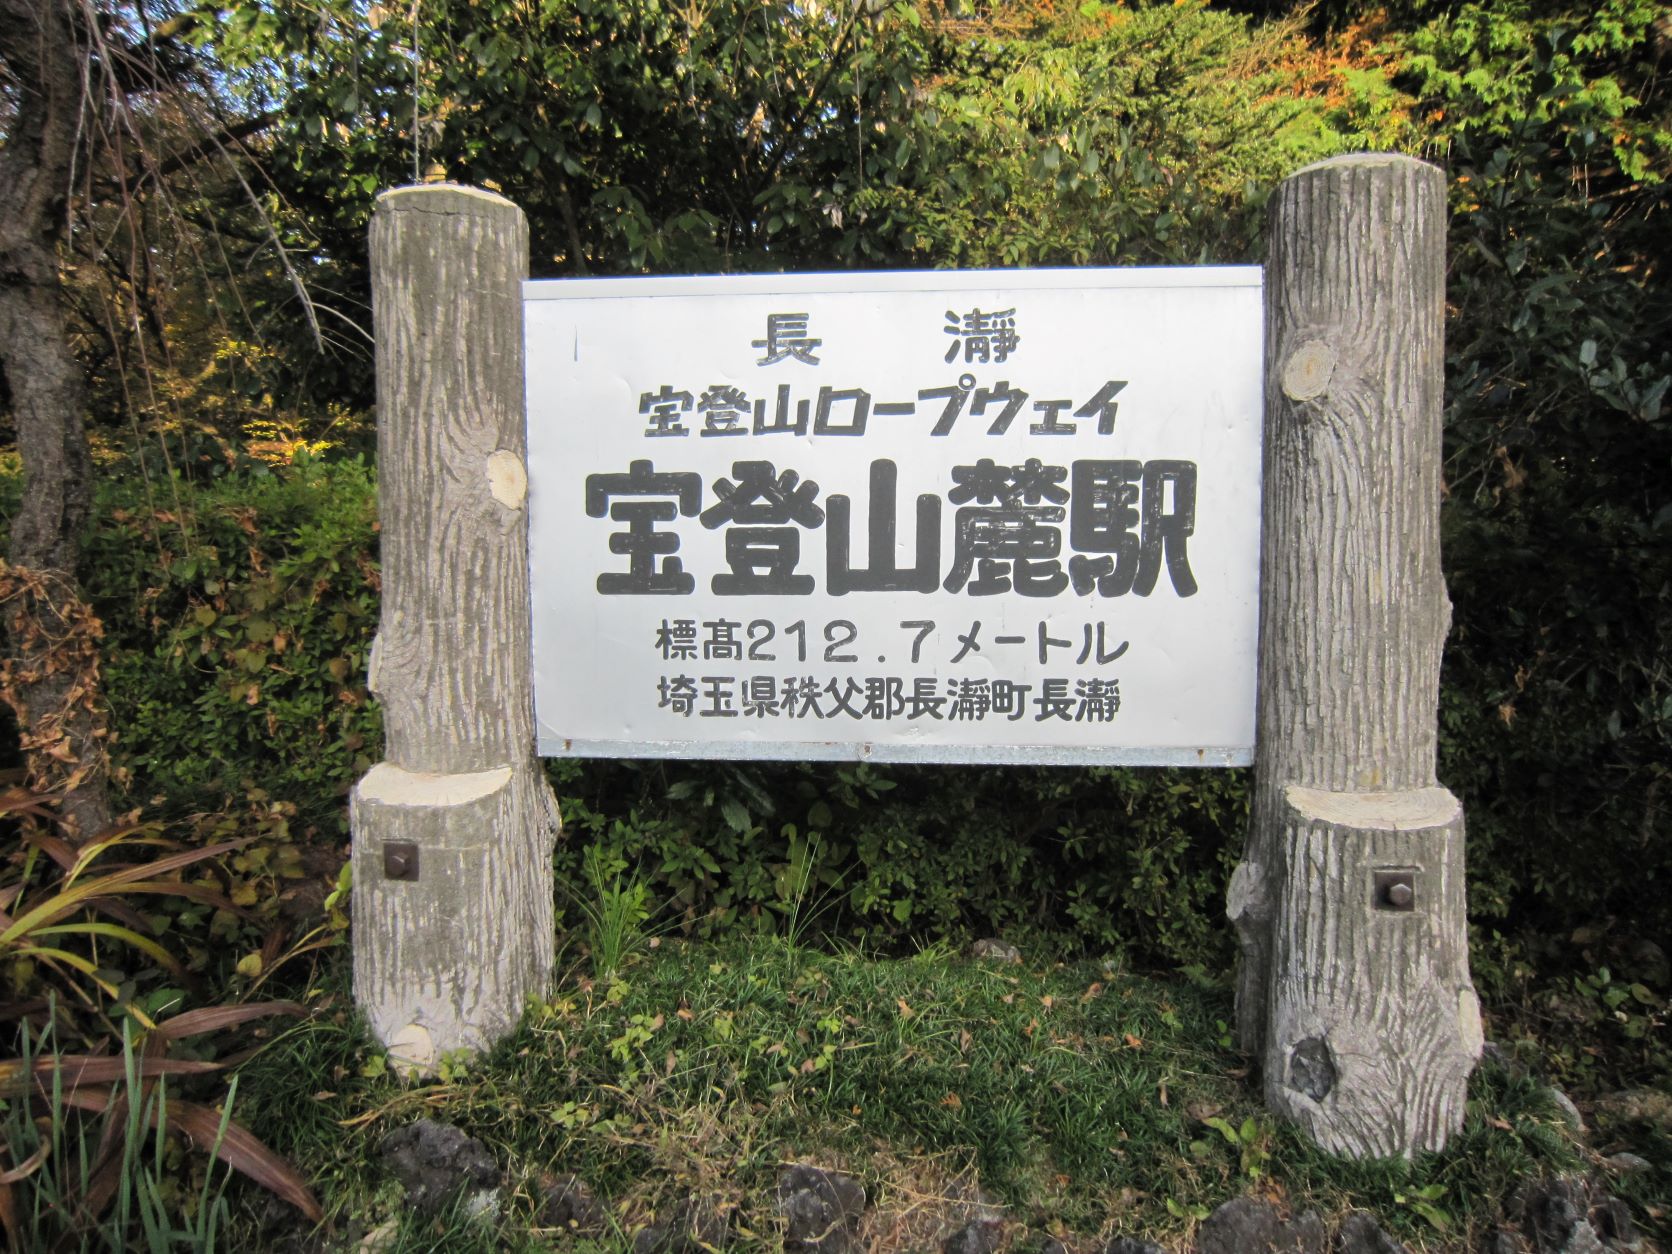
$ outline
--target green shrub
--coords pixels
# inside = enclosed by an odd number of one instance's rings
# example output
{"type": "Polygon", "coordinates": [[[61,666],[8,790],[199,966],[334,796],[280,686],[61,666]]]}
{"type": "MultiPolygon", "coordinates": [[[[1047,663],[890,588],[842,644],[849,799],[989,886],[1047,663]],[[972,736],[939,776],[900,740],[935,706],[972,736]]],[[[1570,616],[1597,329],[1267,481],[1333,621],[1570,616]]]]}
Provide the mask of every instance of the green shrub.
{"type": "Polygon", "coordinates": [[[83,576],[87,594],[107,626],[105,681],[116,740],[112,753],[136,801],[159,801],[166,811],[219,809],[235,796],[293,804],[302,820],[333,832],[346,831],[346,790],[376,758],[381,722],[365,688],[366,659],[378,615],[374,478],[364,462],[303,460],[277,468],[255,465],[202,484],[113,475],[101,482],[95,527],[86,546],[83,576]]]}
{"type": "Polygon", "coordinates": [[[602,844],[618,859],[641,869],[699,933],[741,927],[783,931],[812,915],[824,931],[886,945],[949,935],[1051,935],[1069,947],[1126,948],[1151,963],[1221,962],[1229,956],[1221,899],[1246,821],[1246,773],[1100,768],[895,767],[837,764],[606,763],[565,760],[550,764],[571,840],[558,854],[568,876],[579,880],[579,847],[602,844]]]}
{"type": "Polygon", "coordinates": [[[1444,544],[1455,619],[1443,676],[1441,777],[1463,795],[1469,815],[1473,915],[1477,921],[1557,935],[1616,916],[1647,938],[1672,933],[1672,811],[1664,792],[1672,758],[1672,463],[1672,303],[1666,288],[1672,245],[1664,223],[1672,188],[1672,136],[1654,99],[1660,6],[1636,0],[1608,0],[1579,14],[1521,4],[1459,5],[1413,37],[1409,64],[1428,111],[1443,117],[1452,184],[1444,544]]]}

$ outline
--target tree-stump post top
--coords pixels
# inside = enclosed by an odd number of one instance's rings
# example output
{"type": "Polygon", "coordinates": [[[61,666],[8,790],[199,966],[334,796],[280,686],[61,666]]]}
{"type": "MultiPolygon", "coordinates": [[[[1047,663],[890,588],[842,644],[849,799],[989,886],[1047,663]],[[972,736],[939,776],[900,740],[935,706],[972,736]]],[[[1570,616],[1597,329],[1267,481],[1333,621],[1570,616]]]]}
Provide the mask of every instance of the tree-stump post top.
{"type": "Polygon", "coordinates": [[[1439,666],[1449,619],[1439,545],[1446,201],[1441,171],[1409,156],[1360,154],[1309,165],[1279,185],[1270,208],[1266,278],[1266,413],[1255,797],[1248,845],[1227,902],[1244,952],[1238,985],[1238,1030],[1244,1048],[1261,1056],[1267,1101],[1334,1151],[1380,1155],[1439,1148],[1461,1125],[1466,1081],[1480,1046],[1478,1007],[1468,974],[1461,807],[1435,778],[1439,666]]]}
{"type": "Polygon", "coordinates": [[[1446,195],[1442,172],[1412,157],[1368,154],[1340,157],[1306,167],[1282,183],[1271,204],[1267,272],[1267,398],[1262,635],[1283,645],[1264,660],[1285,670],[1266,679],[1294,683],[1293,700],[1260,702],[1256,749],[1278,776],[1314,787],[1356,792],[1418,788],[1434,783],[1440,657],[1450,615],[1440,565],[1439,539],[1446,195]],[[1299,625],[1292,611],[1302,606],[1331,612],[1299,625]]]}
{"type": "Polygon", "coordinates": [[[553,956],[553,886],[550,853],[558,813],[534,750],[530,645],[522,283],[527,273],[527,227],[520,209],[497,194],[444,184],[398,189],[380,196],[370,231],[377,368],[382,610],[369,683],[384,707],[387,757],[359,782],[351,800],[354,852],[355,993],[376,1034],[399,1060],[423,1067],[450,1050],[483,1047],[513,1026],[528,995],[544,991],[553,956]]]}
{"type": "Polygon", "coordinates": [[[522,281],[527,275],[527,227],[521,209],[498,195],[468,187],[438,184],[395,189],[379,197],[370,228],[379,391],[378,452],[384,606],[373,680],[399,675],[383,696],[388,760],[415,771],[474,770],[501,764],[533,743],[532,691],[527,681],[528,623],[522,281]]]}

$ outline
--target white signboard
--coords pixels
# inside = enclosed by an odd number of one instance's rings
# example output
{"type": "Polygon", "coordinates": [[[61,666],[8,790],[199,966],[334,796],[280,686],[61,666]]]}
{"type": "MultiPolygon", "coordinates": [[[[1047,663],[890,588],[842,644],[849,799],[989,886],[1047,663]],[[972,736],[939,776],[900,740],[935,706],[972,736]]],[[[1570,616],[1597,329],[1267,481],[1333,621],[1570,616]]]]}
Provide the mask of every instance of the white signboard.
{"type": "Polygon", "coordinates": [[[526,288],[532,591],[539,752],[547,756],[712,757],[1004,763],[1245,764],[1252,761],[1260,495],[1261,297],[1258,268],[889,273],[529,282],[526,288]]]}

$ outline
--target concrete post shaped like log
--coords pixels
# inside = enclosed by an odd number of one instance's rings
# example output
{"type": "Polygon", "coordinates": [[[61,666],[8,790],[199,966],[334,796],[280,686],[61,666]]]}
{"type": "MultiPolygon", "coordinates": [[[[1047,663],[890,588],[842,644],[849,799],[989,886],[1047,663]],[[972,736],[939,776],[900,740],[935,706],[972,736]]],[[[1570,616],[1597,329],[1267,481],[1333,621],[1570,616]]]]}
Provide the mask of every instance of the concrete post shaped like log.
{"type": "Polygon", "coordinates": [[[369,685],[384,707],[387,758],[360,781],[351,798],[355,996],[377,1036],[400,1062],[425,1068],[446,1051],[483,1048],[515,1026],[527,996],[545,990],[554,951],[552,850],[558,811],[534,750],[526,500],[522,282],[527,273],[527,227],[520,209],[495,194],[446,184],[396,189],[379,197],[370,236],[377,366],[382,608],[369,685]]]}
{"type": "Polygon", "coordinates": [[[1377,154],[1336,158],[1302,169],[1279,186],[1270,208],[1266,298],[1266,412],[1256,773],[1253,819],[1227,903],[1242,946],[1237,1013],[1241,1046],[1261,1058],[1268,1105],[1299,1123],[1325,1148],[1358,1157],[1438,1149],[1461,1126],[1467,1079],[1481,1047],[1479,1011],[1468,970],[1462,808],[1435,776],[1439,663],[1450,612],[1441,572],[1439,534],[1446,198],[1440,170],[1409,157],[1377,154]]]}

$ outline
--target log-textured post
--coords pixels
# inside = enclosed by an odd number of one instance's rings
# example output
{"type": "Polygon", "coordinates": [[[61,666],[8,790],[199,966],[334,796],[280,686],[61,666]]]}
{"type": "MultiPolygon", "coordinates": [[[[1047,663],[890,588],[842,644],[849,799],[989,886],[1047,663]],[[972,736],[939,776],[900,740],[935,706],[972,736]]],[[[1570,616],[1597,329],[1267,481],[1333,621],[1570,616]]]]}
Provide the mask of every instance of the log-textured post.
{"type": "Polygon", "coordinates": [[[1243,949],[1237,1008],[1240,1043],[1261,1060],[1267,1104],[1335,1153],[1375,1156],[1439,1149],[1462,1124],[1467,1079],[1482,1046],[1479,1011],[1468,968],[1462,810],[1435,775],[1439,668],[1451,610],[1442,579],[1439,538],[1446,190],[1437,168],[1397,155],[1355,155],[1308,166],[1279,185],[1270,210],[1265,294],[1267,375],[1256,773],[1252,828],[1227,901],[1243,949]]]}
{"type": "Polygon", "coordinates": [[[382,607],[369,684],[384,706],[386,757],[359,782],[352,795],[355,995],[374,1031],[399,1062],[425,1068],[446,1051],[483,1048],[514,1026],[528,995],[545,989],[554,950],[552,852],[557,808],[534,751],[527,544],[522,283],[527,274],[527,227],[521,210],[500,196],[444,184],[397,189],[380,196],[369,232],[377,374],[382,607]]]}

